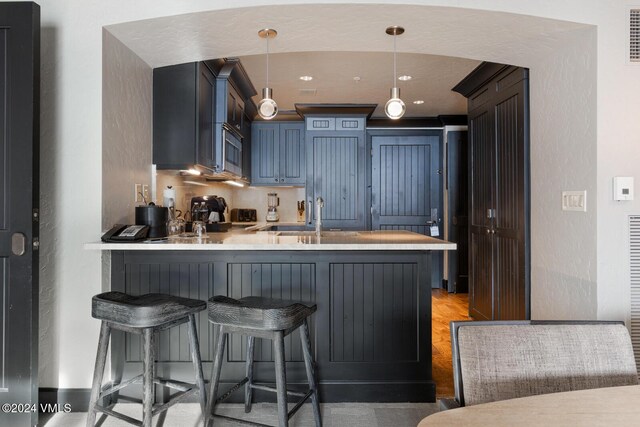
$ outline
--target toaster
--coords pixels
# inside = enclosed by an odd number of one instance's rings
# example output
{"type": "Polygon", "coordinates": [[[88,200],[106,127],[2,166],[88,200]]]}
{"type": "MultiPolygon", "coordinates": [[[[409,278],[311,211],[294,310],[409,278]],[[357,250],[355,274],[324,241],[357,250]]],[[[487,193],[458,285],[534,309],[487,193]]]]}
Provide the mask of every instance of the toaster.
{"type": "Polygon", "coordinates": [[[231,210],[231,222],[257,222],[257,213],[256,209],[235,208],[231,210]]]}

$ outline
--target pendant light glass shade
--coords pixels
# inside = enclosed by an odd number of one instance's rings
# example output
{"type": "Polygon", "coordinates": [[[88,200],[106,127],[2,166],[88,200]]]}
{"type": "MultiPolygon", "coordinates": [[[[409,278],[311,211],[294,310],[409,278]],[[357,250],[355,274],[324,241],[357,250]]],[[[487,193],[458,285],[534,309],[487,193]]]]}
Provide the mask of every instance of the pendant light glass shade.
{"type": "Polygon", "coordinates": [[[258,105],[258,113],[260,117],[266,120],[270,120],[276,116],[278,111],[278,107],[276,103],[272,98],[272,90],[269,88],[263,88],[263,96],[261,100],[258,105]]]}
{"type": "Polygon", "coordinates": [[[405,104],[400,97],[400,89],[395,86],[397,80],[396,77],[396,66],[397,62],[396,57],[397,54],[396,49],[396,36],[403,34],[404,28],[397,26],[393,26],[386,29],[386,33],[394,37],[394,86],[391,90],[391,94],[390,98],[385,105],[385,114],[391,119],[396,120],[401,118],[405,114],[406,110],[405,104]]]}
{"type": "Polygon", "coordinates": [[[266,76],[266,86],[262,92],[262,98],[258,105],[258,115],[265,120],[271,120],[277,115],[278,107],[272,96],[272,89],[268,87],[269,85],[269,39],[276,37],[278,31],[271,29],[263,29],[258,32],[260,38],[266,38],[267,44],[266,76]]]}
{"type": "Polygon", "coordinates": [[[395,87],[391,89],[391,96],[385,105],[385,112],[387,116],[391,119],[395,120],[400,118],[404,115],[406,111],[406,107],[404,102],[400,98],[400,92],[399,88],[395,87]]]}

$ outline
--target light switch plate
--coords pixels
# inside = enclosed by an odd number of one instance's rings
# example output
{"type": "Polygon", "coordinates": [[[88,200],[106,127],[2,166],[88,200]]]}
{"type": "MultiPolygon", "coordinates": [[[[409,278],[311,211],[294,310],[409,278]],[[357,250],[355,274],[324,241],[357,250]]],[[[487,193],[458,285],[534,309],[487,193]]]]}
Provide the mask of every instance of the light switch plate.
{"type": "Polygon", "coordinates": [[[142,192],[144,200],[142,201],[147,203],[151,202],[149,185],[147,184],[143,184],[142,187],[142,192]]]}
{"type": "Polygon", "coordinates": [[[134,184],[134,202],[136,203],[141,202],[143,201],[142,192],[142,184],[134,184]]]}
{"type": "Polygon", "coordinates": [[[634,177],[613,177],[613,195],[615,201],[630,201],[634,199],[634,177]]]}
{"type": "Polygon", "coordinates": [[[587,208],[587,193],[585,189],[580,191],[562,191],[562,211],[577,211],[586,212],[587,208]]]}

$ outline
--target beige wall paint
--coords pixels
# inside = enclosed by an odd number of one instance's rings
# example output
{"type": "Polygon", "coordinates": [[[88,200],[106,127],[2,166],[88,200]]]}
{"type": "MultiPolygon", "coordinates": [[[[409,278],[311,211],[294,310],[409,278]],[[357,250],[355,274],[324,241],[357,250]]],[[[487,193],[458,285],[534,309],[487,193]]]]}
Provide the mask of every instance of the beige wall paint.
{"type": "MultiPolygon", "coordinates": [[[[640,161],[639,136],[640,67],[626,65],[624,59],[626,1],[579,0],[523,2],[507,2],[499,0],[392,0],[366,9],[404,3],[436,7],[423,9],[425,18],[444,7],[452,9],[459,24],[437,28],[443,31],[460,31],[437,45],[429,38],[413,41],[415,52],[449,55],[516,63],[532,68],[532,87],[544,91],[532,96],[532,124],[538,130],[532,133],[532,177],[544,175],[545,185],[535,185],[532,225],[534,295],[534,317],[594,317],[594,306],[599,318],[628,317],[628,248],[625,242],[627,213],[639,211],[640,201],[622,204],[611,202],[610,181],[613,175],[635,175],[640,161]],[[597,26],[583,34],[560,31],[544,47],[534,38],[519,38],[516,30],[495,28],[495,34],[512,42],[493,44],[484,39],[488,22],[501,19],[504,12],[577,22],[597,26]],[[590,198],[589,212],[581,217],[561,212],[558,190],[566,184],[589,190],[595,176],[598,195],[590,198]],[[559,75],[584,81],[588,97],[579,91],[559,92],[559,75]],[[560,112],[565,120],[559,124],[549,118],[544,110],[560,112]],[[597,56],[583,50],[597,34],[597,56]],[[477,9],[499,12],[479,23],[477,9]],[[540,146],[569,143],[546,153],[540,146]],[[567,59],[553,52],[560,48],[570,55],[567,59]],[[489,56],[483,45],[496,51],[489,56]],[[592,100],[596,93],[597,110],[592,100]],[[596,114],[596,129],[591,118],[596,114]],[[545,250],[558,256],[546,256],[545,250]],[[594,295],[594,277],[598,286],[594,295]]],[[[98,333],[98,322],[89,319],[90,297],[101,290],[101,254],[82,250],[82,242],[97,240],[102,228],[102,56],[102,27],[115,23],[229,7],[227,2],[196,0],[178,2],[167,0],[114,1],[82,0],[41,0],[43,30],[41,139],[42,143],[41,200],[42,211],[41,284],[41,322],[51,327],[41,341],[40,387],[89,387],[98,333]]],[[[424,16],[404,16],[399,11],[378,16],[374,21],[363,15],[352,18],[368,30],[372,24],[389,25],[389,20],[420,19],[424,16]]],[[[251,29],[271,23],[270,15],[251,22],[251,29]]],[[[247,6],[270,4],[270,0],[248,0],[235,4],[247,6]]],[[[181,42],[189,31],[172,34],[181,42]]],[[[282,4],[305,3],[301,0],[282,0],[282,4]]],[[[262,53],[257,46],[244,54],[262,53]]],[[[251,10],[242,9],[238,19],[251,10]]],[[[195,46],[204,53],[207,45],[195,46]]]]}
{"type": "Polygon", "coordinates": [[[152,69],[134,53],[108,32],[103,30],[103,74],[102,107],[103,115],[102,138],[102,229],[107,230],[114,224],[130,224],[135,222],[135,194],[135,183],[151,186],[152,142],[152,69]]]}
{"type": "Polygon", "coordinates": [[[532,319],[595,319],[597,315],[596,280],[596,227],[597,207],[595,202],[596,188],[596,77],[595,30],[589,29],[568,34],[553,45],[553,54],[537,62],[531,69],[530,87],[531,123],[531,306],[532,319]],[[561,212],[561,194],[563,190],[587,190],[588,212],[561,212]]]}

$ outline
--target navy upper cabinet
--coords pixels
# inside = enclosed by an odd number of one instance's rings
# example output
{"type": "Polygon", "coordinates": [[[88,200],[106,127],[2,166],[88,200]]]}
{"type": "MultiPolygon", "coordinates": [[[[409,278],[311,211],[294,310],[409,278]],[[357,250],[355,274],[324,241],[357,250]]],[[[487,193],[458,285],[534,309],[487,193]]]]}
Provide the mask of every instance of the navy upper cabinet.
{"type": "Polygon", "coordinates": [[[304,122],[253,122],[252,127],[252,142],[251,147],[252,153],[251,157],[252,167],[251,179],[252,185],[274,186],[285,185],[304,185],[306,181],[306,163],[304,137],[304,122]]]}
{"type": "Polygon", "coordinates": [[[198,165],[211,170],[214,166],[214,142],[215,78],[207,66],[202,63],[189,63],[153,69],[153,161],[159,169],[178,169],[198,165]]]}
{"type": "Polygon", "coordinates": [[[366,196],[366,158],[365,117],[328,117],[306,117],[307,163],[308,167],[306,191],[308,209],[312,209],[314,222],[316,210],[315,202],[319,196],[324,200],[324,207],[322,211],[322,228],[357,229],[365,229],[367,225],[366,196]]]}
{"type": "Polygon", "coordinates": [[[250,98],[257,93],[238,59],[218,59],[209,61],[181,64],[158,68],[153,70],[153,161],[159,169],[184,169],[195,168],[208,175],[216,175],[227,178],[246,178],[250,171],[244,169],[249,157],[243,154],[244,139],[248,137],[250,122],[244,118],[255,114],[255,106],[250,98]]]}

